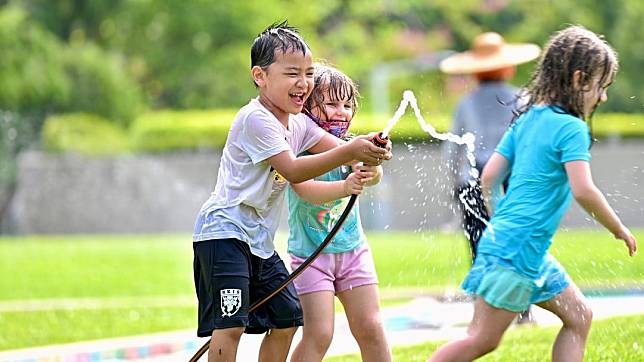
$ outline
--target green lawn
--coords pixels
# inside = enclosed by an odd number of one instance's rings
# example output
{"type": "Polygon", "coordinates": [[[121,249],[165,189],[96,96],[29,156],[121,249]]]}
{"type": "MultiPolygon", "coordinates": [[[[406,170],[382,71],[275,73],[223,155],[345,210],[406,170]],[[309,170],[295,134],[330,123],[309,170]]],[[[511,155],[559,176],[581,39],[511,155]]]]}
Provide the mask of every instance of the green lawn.
{"type": "MultiPolygon", "coordinates": [[[[0,321],[3,331],[0,335],[0,350],[40,345],[196,327],[196,317],[192,273],[192,254],[189,235],[137,236],[85,236],[0,238],[0,321]],[[19,307],[26,301],[39,302],[38,307],[24,310],[19,307]]],[[[368,234],[376,262],[385,304],[398,303],[420,292],[440,293],[449,290],[457,291],[470,263],[466,243],[462,236],[442,233],[423,234],[387,232],[368,234]]],[[[559,233],[554,243],[553,252],[568,270],[575,281],[582,287],[618,287],[644,285],[644,264],[639,257],[629,258],[624,246],[604,231],[570,231],[559,233]]],[[[636,230],[636,237],[644,240],[644,230],[636,230]]]]}
{"type": "MultiPolygon", "coordinates": [[[[598,361],[644,361],[644,341],[641,334],[644,329],[644,315],[613,318],[594,322],[587,345],[585,361],[589,362],[598,361]]],[[[507,332],[499,348],[490,354],[478,360],[482,362],[503,361],[550,361],[550,351],[558,329],[554,327],[542,328],[537,327],[531,328],[527,327],[507,332]]],[[[394,361],[426,361],[431,354],[443,342],[432,342],[408,347],[394,348],[394,361]]],[[[343,362],[360,361],[360,355],[348,355],[324,359],[329,362],[343,362]]]]}

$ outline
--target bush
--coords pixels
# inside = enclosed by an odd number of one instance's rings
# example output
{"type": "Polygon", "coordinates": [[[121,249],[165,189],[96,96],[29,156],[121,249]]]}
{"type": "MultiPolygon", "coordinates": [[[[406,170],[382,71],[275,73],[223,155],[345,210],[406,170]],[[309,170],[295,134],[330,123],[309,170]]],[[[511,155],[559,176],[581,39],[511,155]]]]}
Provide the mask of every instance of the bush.
{"type": "Polygon", "coordinates": [[[41,115],[35,118],[35,131],[39,131],[44,114],[68,112],[89,112],[126,124],[136,116],[143,106],[142,94],[138,85],[127,73],[121,58],[107,53],[92,43],[83,43],[71,46],[64,44],[52,34],[27,18],[26,13],[18,7],[9,5],[5,7],[0,7],[0,48],[2,52],[0,59],[0,109],[16,112],[41,115]]]}
{"type": "Polygon", "coordinates": [[[599,113],[594,116],[592,123],[594,136],[600,138],[604,137],[617,136],[630,138],[639,137],[644,137],[644,113],[599,113]]]}
{"type": "MultiPolygon", "coordinates": [[[[116,153],[129,150],[141,152],[163,152],[179,150],[192,150],[208,148],[221,148],[225,143],[230,125],[234,119],[237,110],[196,110],[188,111],[166,110],[146,113],[140,116],[131,124],[128,134],[122,129],[94,116],[76,114],[53,117],[47,120],[46,133],[43,138],[46,149],[58,151],[68,150],[92,154],[116,153]]],[[[615,135],[623,137],[644,137],[644,114],[617,114],[608,113],[596,115],[593,121],[594,136],[598,138],[610,137],[615,135]]],[[[412,113],[406,113],[391,131],[390,137],[394,143],[435,142],[421,127],[412,113]]],[[[353,134],[365,134],[382,131],[390,120],[389,116],[358,113],[350,129],[353,134]]],[[[423,115],[427,122],[439,132],[444,133],[449,129],[451,118],[446,115],[423,115]]]]}
{"type": "Polygon", "coordinates": [[[146,113],[138,117],[130,127],[130,138],[133,148],[138,151],[149,152],[159,152],[180,149],[221,148],[225,143],[230,125],[234,119],[236,110],[207,110],[177,111],[167,110],[146,113]]]}
{"type": "Polygon", "coordinates": [[[51,116],[46,119],[43,129],[42,136],[42,143],[45,150],[53,152],[74,152],[89,155],[103,155],[123,153],[129,151],[128,139],[125,130],[103,118],[99,116],[83,113],[73,113],[63,115],[51,116]]]}
{"type": "Polygon", "coordinates": [[[106,53],[98,47],[92,44],[86,44],[69,47],[65,49],[64,66],[66,74],[72,87],[69,100],[63,105],[62,110],[70,112],[86,112],[100,115],[120,124],[126,126],[136,117],[143,107],[142,93],[138,85],[124,70],[124,61],[117,56],[106,53]]]}

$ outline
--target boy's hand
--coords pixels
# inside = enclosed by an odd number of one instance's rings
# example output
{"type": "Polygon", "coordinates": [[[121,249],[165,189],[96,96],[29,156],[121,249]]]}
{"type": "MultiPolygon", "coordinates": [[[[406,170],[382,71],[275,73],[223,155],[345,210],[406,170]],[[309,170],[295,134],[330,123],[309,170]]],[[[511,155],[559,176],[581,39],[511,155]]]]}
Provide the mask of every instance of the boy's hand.
{"type": "Polygon", "coordinates": [[[350,195],[354,194],[359,196],[362,192],[364,187],[364,182],[361,176],[357,173],[353,172],[345,179],[344,184],[344,190],[346,194],[350,195]]]}
{"type": "Polygon", "coordinates": [[[635,237],[632,234],[629,229],[624,226],[623,226],[621,230],[617,233],[615,234],[614,235],[616,239],[620,239],[624,241],[629,251],[629,256],[634,256],[637,250],[637,245],[635,237]]]}
{"type": "Polygon", "coordinates": [[[391,159],[392,157],[391,151],[386,150],[374,145],[368,137],[369,136],[359,136],[348,142],[347,146],[350,147],[351,152],[354,159],[372,165],[380,165],[383,161],[391,159]]]}

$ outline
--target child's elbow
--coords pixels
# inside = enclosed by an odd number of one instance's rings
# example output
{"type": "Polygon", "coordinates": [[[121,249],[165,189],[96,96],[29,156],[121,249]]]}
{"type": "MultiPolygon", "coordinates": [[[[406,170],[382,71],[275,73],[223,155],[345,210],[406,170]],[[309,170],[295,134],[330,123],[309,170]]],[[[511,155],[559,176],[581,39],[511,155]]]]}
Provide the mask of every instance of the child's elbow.
{"type": "Polygon", "coordinates": [[[482,189],[490,190],[493,186],[496,181],[495,182],[496,178],[489,172],[484,171],[481,176],[480,180],[482,189]]]}
{"type": "Polygon", "coordinates": [[[585,185],[587,186],[571,188],[572,194],[574,198],[578,203],[583,205],[587,203],[592,201],[596,196],[598,190],[594,186],[590,185],[585,185]]]}
{"type": "Polygon", "coordinates": [[[309,180],[305,176],[294,172],[293,173],[289,173],[282,176],[289,182],[289,183],[294,184],[303,182],[309,180]]]}

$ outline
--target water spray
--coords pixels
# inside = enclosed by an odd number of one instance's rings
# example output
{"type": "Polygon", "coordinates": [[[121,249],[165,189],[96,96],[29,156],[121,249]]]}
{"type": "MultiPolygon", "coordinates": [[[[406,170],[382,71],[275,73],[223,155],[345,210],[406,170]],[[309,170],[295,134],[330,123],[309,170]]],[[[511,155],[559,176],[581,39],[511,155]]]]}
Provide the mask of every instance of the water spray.
{"type": "MultiPolygon", "coordinates": [[[[468,182],[472,186],[476,186],[476,181],[479,177],[479,173],[476,167],[476,161],[474,156],[475,144],[475,135],[468,131],[461,136],[450,133],[439,133],[431,124],[427,123],[422,115],[417,103],[417,99],[411,90],[407,90],[403,92],[403,97],[394,115],[387,124],[384,130],[379,134],[386,140],[390,132],[404,114],[408,106],[412,107],[415,116],[422,129],[433,137],[440,140],[447,141],[466,146],[466,156],[470,165],[469,175],[472,176],[468,182]]],[[[460,201],[467,210],[479,220],[485,224],[493,232],[492,226],[487,219],[471,208],[465,197],[465,191],[458,195],[460,201]]]]}

